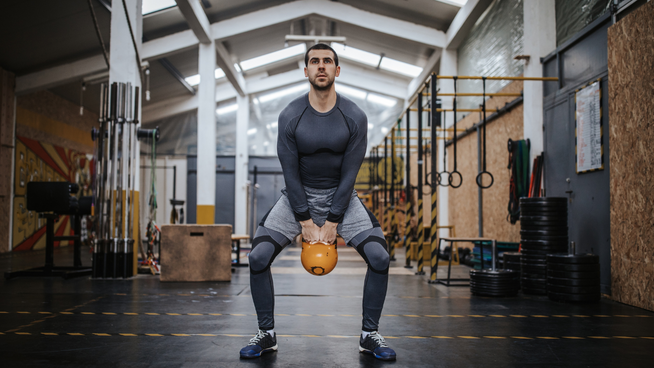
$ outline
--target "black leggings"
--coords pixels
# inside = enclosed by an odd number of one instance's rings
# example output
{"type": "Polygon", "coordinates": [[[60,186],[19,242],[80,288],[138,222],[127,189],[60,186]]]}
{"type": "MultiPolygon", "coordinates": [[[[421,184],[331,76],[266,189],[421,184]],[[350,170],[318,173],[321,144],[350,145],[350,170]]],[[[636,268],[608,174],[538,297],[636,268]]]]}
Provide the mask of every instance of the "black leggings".
{"type": "MultiPolygon", "coordinates": [[[[375,227],[362,232],[349,242],[364,259],[368,266],[364,284],[362,331],[377,331],[386,294],[388,282],[389,255],[386,249],[386,243],[381,228],[375,227]]],[[[272,330],[274,326],[274,286],[270,266],[276,257],[290,242],[285,236],[275,231],[259,226],[255,235],[249,257],[250,269],[250,281],[251,291],[258,318],[259,330],[272,330]]]]}

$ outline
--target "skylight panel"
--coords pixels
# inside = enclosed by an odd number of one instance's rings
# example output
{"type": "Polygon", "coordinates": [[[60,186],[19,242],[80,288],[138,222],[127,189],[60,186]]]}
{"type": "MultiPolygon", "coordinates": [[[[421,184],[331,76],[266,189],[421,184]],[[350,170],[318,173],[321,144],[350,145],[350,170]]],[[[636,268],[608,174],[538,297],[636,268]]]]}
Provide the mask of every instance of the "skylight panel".
{"type": "Polygon", "coordinates": [[[220,68],[216,68],[215,71],[214,76],[215,74],[215,79],[218,79],[224,77],[225,75],[224,71],[220,68]]]}
{"type": "Polygon", "coordinates": [[[248,129],[247,134],[248,135],[253,135],[257,133],[257,128],[250,128],[252,129],[248,129]]]}
{"type": "Polygon", "coordinates": [[[259,101],[263,103],[277,99],[290,94],[297,93],[303,91],[310,89],[309,88],[308,84],[302,84],[298,85],[278,91],[267,94],[259,97],[259,101]]]}
{"type": "Polygon", "coordinates": [[[142,5],[142,15],[146,15],[162,10],[173,7],[177,5],[175,0],[143,0],[142,5]]]}
{"type": "Polygon", "coordinates": [[[200,76],[201,75],[197,74],[185,78],[185,81],[192,86],[194,86],[199,85],[200,81],[200,76]]]}
{"type": "Polygon", "coordinates": [[[355,61],[376,67],[379,64],[380,56],[369,52],[358,49],[338,43],[332,42],[331,46],[340,58],[343,58],[355,61]]]}
{"type": "Polygon", "coordinates": [[[384,57],[381,62],[380,67],[382,69],[401,74],[413,77],[417,77],[421,73],[423,69],[417,66],[389,58],[384,57]]]}
{"type": "Polygon", "coordinates": [[[351,97],[357,98],[360,99],[365,99],[367,93],[364,91],[354,88],[350,87],[340,84],[336,84],[336,91],[339,93],[347,95],[351,97]]]}
{"type": "Polygon", "coordinates": [[[246,71],[252,69],[282,60],[295,56],[303,54],[306,52],[306,44],[300,42],[300,44],[286,48],[267,54],[247,60],[240,62],[242,69],[246,71]]]}
{"type": "Polygon", "coordinates": [[[367,101],[374,103],[388,107],[390,107],[394,106],[397,102],[397,100],[375,94],[370,93],[367,97],[367,101]]]}
{"type": "Polygon", "coordinates": [[[236,111],[238,109],[238,105],[236,104],[231,104],[217,109],[216,112],[219,115],[221,115],[236,111]]]}

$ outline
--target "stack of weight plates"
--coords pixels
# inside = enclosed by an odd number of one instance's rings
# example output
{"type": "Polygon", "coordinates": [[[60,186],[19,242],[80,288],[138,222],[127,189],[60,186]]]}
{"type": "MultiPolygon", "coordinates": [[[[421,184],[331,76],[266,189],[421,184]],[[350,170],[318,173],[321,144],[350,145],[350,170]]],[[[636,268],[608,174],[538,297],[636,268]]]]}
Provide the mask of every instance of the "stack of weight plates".
{"type": "Polygon", "coordinates": [[[599,258],[597,255],[589,254],[569,255],[565,254],[555,255],[547,255],[547,289],[549,298],[553,300],[573,302],[587,302],[600,300],[600,283],[599,258]]]}
{"type": "Polygon", "coordinates": [[[567,214],[567,198],[555,197],[537,197],[535,198],[520,198],[521,245],[522,249],[521,268],[521,283],[523,292],[527,294],[547,295],[547,254],[567,253],[568,239],[567,214]]]}
{"type": "Polygon", "coordinates": [[[470,270],[470,281],[471,291],[473,295],[497,297],[514,296],[517,294],[520,287],[520,279],[518,271],[508,270],[498,270],[494,271],[489,269],[478,270],[470,270]]]}
{"type": "Polygon", "coordinates": [[[522,253],[518,252],[504,252],[503,255],[503,268],[507,270],[512,270],[519,271],[521,268],[521,261],[522,253]]]}

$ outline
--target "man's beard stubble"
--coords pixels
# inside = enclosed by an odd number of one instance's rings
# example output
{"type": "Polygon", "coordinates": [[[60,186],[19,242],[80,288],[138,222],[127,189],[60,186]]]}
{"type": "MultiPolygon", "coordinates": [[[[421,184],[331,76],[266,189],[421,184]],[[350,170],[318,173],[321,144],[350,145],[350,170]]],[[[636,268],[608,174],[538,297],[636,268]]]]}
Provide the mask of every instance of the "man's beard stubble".
{"type": "Polygon", "coordinates": [[[312,86],[318,91],[325,91],[329,90],[332,86],[334,82],[334,80],[330,80],[329,83],[323,86],[318,85],[314,80],[318,78],[311,79],[313,78],[309,78],[309,81],[312,86]]]}

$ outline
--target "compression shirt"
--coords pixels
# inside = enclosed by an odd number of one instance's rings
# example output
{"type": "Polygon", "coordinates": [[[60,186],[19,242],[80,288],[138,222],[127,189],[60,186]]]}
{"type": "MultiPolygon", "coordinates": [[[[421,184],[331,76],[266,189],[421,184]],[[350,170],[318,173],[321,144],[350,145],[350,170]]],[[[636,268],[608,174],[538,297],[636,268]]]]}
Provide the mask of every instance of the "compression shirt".
{"type": "Polygon", "coordinates": [[[294,212],[296,221],[302,221],[311,219],[303,186],[319,189],[324,189],[337,187],[327,219],[329,222],[341,223],[348,205],[354,188],[356,177],[365,156],[367,145],[367,116],[354,102],[338,94],[335,106],[330,111],[323,113],[317,111],[309,104],[308,93],[291,102],[280,114],[278,121],[278,136],[277,151],[282,167],[289,201],[294,212]]]}

